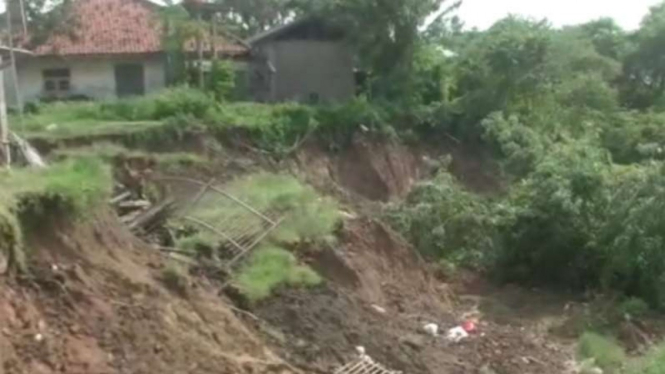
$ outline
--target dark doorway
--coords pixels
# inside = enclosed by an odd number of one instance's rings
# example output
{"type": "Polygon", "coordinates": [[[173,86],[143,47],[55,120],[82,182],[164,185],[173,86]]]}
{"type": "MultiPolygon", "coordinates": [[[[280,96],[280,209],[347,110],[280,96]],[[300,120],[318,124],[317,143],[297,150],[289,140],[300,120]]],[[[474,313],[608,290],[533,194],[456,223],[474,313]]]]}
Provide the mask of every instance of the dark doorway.
{"type": "Polygon", "coordinates": [[[118,97],[122,97],[142,95],[145,93],[144,72],[143,64],[131,63],[127,63],[125,64],[119,64],[115,65],[116,93],[118,97]]]}

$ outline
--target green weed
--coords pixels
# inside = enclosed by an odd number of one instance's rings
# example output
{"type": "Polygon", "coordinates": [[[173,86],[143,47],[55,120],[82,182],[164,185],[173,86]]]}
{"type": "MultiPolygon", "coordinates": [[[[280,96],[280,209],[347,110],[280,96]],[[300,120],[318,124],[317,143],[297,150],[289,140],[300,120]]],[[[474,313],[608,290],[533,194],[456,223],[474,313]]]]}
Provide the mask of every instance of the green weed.
{"type": "MultiPolygon", "coordinates": [[[[223,187],[225,190],[242,201],[262,212],[269,211],[285,219],[272,234],[271,238],[277,242],[290,243],[323,240],[331,236],[339,219],[339,214],[337,206],[330,198],[320,197],[312,187],[303,184],[292,176],[266,173],[261,173],[239,179],[223,187]]],[[[203,221],[215,223],[226,222],[235,217],[243,220],[243,227],[259,227],[261,220],[248,212],[245,208],[215,193],[208,193],[197,206],[191,215],[203,221]]]]}
{"type": "Polygon", "coordinates": [[[305,265],[298,265],[296,257],[289,252],[279,247],[266,246],[257,250],[251,257],[249,261],[242,269],[238,276],[236,281],[243,293],[251,300],[255,301],[263,299],[267,297],[278,287],[283,285],[296,286],[314,286],[321,283],[321,279],[312,269],[305,265]]]}
{"type": "Polygon", "coordinates": [[[44,169],[21,169],[2,172],[0,176],[0,247],[8,254],[13,266],[21,270],[25,270],[26,256],[23,250],[23,238],[26,231],[47,223],[53,218],[64,219],[79,218],[85,212],[105,203],[110,195],[112,185],[109,167],[96,158],[80,158],[54,164],[44,169]]]}
{"type": "Polygon", "coordinates": [[[597,366],[609,373],[620,373],[622,367],[626,361],[626,355],[622,347],[613,339],[591,332],[586,332],[580,338],[578,344],[578,353],[582,359],[594,359],[597,366]]]}

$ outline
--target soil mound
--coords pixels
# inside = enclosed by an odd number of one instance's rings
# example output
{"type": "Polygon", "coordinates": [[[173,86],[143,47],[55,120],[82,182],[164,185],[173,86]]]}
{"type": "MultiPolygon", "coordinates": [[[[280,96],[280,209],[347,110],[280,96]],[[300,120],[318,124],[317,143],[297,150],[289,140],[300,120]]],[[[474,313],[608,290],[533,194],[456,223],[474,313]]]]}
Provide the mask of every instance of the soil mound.
{"type": "Polygon", "coordinates": [[[140,243],[121,227],[114,216],[100,214],[74,226],[62,226],[30,237],[31,274],[21,279],[0,278],[0,374],[46,374],[57,373],[80,374],[133,373],[288,373],[295,372],[267,348],[260,339],[237,318],[220,297],[203,283],[189,283],[187,296],[183,298],[165,288],[159,280],[165,260],[160,254],[140,243]]]}

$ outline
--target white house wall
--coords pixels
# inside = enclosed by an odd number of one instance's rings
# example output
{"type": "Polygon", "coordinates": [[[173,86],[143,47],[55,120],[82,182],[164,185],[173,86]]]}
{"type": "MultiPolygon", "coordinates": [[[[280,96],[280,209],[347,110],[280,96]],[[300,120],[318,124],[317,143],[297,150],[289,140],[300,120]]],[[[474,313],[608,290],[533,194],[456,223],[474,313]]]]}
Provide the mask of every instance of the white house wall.
{"type": "MultiPolygon", "coordinates": [[[[38,101],[43,95],[43,78],[42,73],[44,69],[65,68],[70,68],[70,89],[71,95],[82,95],[99,100],[116,98],[116,86],[114,68],[117,63],[143,63],[145,92],[150,93],[164,88],[166,84],[165,65],[162,56],[148,56],[150,57],[118,58],[86,57],[56,58],[34,58],[22,61],[17,65],[20,89],[24,103],[38,101]]],[[[8,105],[12,106],[16,105],[11,74],[7,74],[5,78],[8,105]]]]}

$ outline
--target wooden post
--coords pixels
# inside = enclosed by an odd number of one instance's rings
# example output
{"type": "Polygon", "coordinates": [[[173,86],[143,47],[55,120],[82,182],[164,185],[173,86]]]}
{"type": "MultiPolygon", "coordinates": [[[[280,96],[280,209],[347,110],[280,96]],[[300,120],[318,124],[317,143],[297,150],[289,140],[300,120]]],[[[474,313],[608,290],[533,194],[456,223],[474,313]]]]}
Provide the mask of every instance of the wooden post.
{"type": "MultiPolygon", "coordinates": [[[[203,36],[200,32],[197,38],[198,65],[198,84],[200,89],[204,89],[204,81],[203,58],[203,51],[202,40],[203,36]]],[[[201,31],[203,30],[202,23],[201,8],[199,7],[197,15],[199,26],[199,30],[201,31]]]]}
{"type": "MultiPolygon", "coordinates": [[[[9,137],[9,129],[7,115],[5,98],[4,81],[4,69],[0,67],[0,144],[3,160],[2,160],[6,168],[9,168],[11,164],[11,159],[9,137]]],[[[2,65],[2,58],[0,55],[0,65],[2,65]]]]}
{"type": "Polygon", "coordinates": [[[217,51],[216,47],[217,35],[217,13],[214,13],[212,17],[211,34],[211,52],[212,50],[211,62],[215,61],[217,58],[217,51]]]}

